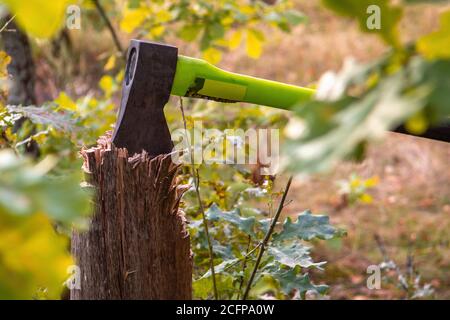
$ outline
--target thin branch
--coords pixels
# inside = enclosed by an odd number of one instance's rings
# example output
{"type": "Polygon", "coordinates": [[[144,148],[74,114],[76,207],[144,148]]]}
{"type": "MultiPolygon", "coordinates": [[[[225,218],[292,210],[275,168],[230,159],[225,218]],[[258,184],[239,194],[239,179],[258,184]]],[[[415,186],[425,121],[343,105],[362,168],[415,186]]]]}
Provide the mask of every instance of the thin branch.
{"type": "MultiPolygon", "coordinates": [[[[199,190],[199,183],[200,181],[198,171],[197,169],[196,171],[194,159],[193,150],[189,147],[190,156],[191,160],[191,166],[192,176],[194,180],[194,185],[198,202],[202,216],[202,220],[208,245],[209,253],[210,267],[212,278],[214,294],[215,299],[218,300],[218,293],[214,265],[214,253],[210,237],[208,225],[205,211],[199,190]]],[[[181,109],[186,138],[188,133],[187,128],[186,118],[185,117],[182,98],[180,96],[180,109],[181,109]]]]}
{"type": "Polygon", "coordinates": [[[16,16],[17,15],[15,15],[11,17],[3,26],[0,30],[0,33],[4,31],[11,31],[13,30],[8,30],[6,29],[9,24],[13,21],[16,16]]]}
{"type": "Polygon", "coordinates": [[[247,263],[249,251],[250,251],[251,241],[252,239],[250,235],[248,235],[248,240],[245,257],[244,257],[242,265],[242,276],[240,277],[239,284],[239,292],[237,298],[238,299],[240,299],[240,297],[242,289],[244,282],[244,274],[247,267],[247,263]]]}
{"type": "Polygon", "coordinates": [[[125,53],[121,44],[119,40],[116,32],[104,9],[100,3],[99,0],[92,0],[92,1],[105,23],[110,32],[114,42],[117,48],[123,57],[125,57],[125,53]]]}
{"type": "Polygon", "coordinates": [[[374,238],[377,245],[383,257],[384,262],[388,263],[389,262],[393,262],[395,271],[399,280],[400,285],[407,295],[409,295],[409,291],[408,284],[401,280],[402,279],[407,279],[403,274],[402,272],[396,263],[391,259],[390,258],[385,247],[384,243],[382,239],[379,234],[374,234],[374,238]]]}
{"type": "Polygon", "coordinates": [[[249,280],[247,284],[245,292],[243,297],[243,301],[247,299],[253,282],[259,267],[262,258],[268,243],[277,223],[283,209],[286,198],[293,178],[294,177],[290,176],[284,191],[276,213],[271,223],[270,227],[265,236],[264,240],[261,242],[260,249],[256,262],[249,280]]]}

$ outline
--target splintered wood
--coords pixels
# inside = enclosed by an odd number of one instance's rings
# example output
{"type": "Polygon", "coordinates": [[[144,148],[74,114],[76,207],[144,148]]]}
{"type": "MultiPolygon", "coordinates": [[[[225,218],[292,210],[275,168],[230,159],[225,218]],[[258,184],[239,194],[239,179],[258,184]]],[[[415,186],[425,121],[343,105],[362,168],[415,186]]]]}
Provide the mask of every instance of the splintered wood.
{"type": "Polygon", "coordinates": [[[145,151],[130,158],[126,149],[115,148],[111,144],[110,135],[99,139],[97,147],[86,149],[81,152],[84,159],[84,170],[88,177],[88,182],[95,188],[94,211],[90,228],[87,232],[74,233],[72,240],[72,252],[80,269],[81,289],[71,289],[71,299],[191,299],[192,275],[192,261],[189,235],[186,229],[186,223],[183,212],[178,208],[183,189],[177,182],[176,177],[178,167],[173,164],[169,155],[162,155],[151,159],[145,151]]]}

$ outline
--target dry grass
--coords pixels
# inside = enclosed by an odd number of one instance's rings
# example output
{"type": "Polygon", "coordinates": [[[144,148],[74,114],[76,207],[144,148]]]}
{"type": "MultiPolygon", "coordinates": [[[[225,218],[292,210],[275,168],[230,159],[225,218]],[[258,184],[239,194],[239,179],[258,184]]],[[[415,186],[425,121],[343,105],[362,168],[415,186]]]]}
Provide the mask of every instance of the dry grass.
{"type": "Polygon", "coordinates": [[[399,290],[384,283],[381,290],[367,290],[366,285],[366,269],[368,265],[380,263],[382,259],[373,236],[378,233],[384,240],[391,258],[404,268],[408,251],[411,250],[417,268],[424,280],[433,284],[439,298],[450,298],[450,239],[448,231],[450,227],[450,196],[448,160],[450,159],[450,145],[391,133],[383,142],[372,145],[365,160],[361,163],[341,163],[332,173],[313,177],[307,181],[297,183],[292,191],[296,201],[292,205],[289,212],[296,212],[309,208],[316,212],[325,212],[329,214],[333,223],[345,228],[349,235],[340,243],[331,243],[331,245],[319,245],[316,258],[330,261],[325,275],[316,274],[332,286],[331,298],[401,298],[404,294],[399,290]],[[353,206],[343,206],[335,181],[348,178],[353,172],[362,177],[378,176],[381,182],[370,192],[374,198],[373,204],[357,204],[353,206]]]}

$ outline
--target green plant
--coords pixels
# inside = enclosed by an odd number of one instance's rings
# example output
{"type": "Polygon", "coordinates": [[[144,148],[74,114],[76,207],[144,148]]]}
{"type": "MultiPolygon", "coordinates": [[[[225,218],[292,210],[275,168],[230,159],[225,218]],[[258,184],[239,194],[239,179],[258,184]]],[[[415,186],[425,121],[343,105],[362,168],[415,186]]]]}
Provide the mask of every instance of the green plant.
{"type": "Polygon", "coordinates": [[[348,0],[340,2],[324,0],[323,4],[337,13],[357,20],[362,31],[378,34],[391,48],[386,54],[377,60],[362,64],[349,60],[339,73],[328,72],[321,78],[315,98],[311,101],[299,104],[294,112],[304,124],[305,129],[300,137],[296,137],[287,142],[285,150],[290,160],[289,168],[296,171],[309,172],[328,170],[341,159],[363,157],[367,142],[374,139],[379,139],[387,130],[395,128],[404,122],[407,130],[416,134],[424,133],[428,127],[447,121],[450,115],[450,110],[448,102],[450,61],[447,42],[450,14],[447,10],[441,16],[440,29],[428,35],[422,36],[413,43],[403,45],[397,29],[403,9],[401,6],[390,5],[388,0],[370,1],[348,0]],[[372,4],[381,7],[383,17],[381,29],[369,30],[365,24],[367,17],[366,8],[372,4]]]}
{"type": "MultiPolygon", "coordinates": [[[[327,285],[313,285],[307,271],[312,268],[321,270],[325,262],[314,262],[310,254],[310,247],[305,243],[321,239],[330,239],[342,235],[340,231],[330,225],[327,216],[315,215],[308,211],[295,215],[294,223],[289,216],[282,224],[279,220],[282,210],[287,204],[285,203],[291,180],[290,178],[283,192],[272,191],[272,182],[268,182],[262,187],[257,187],[241,172],[239,183],[215,179],[201,180],[202,201],[207,204],[206,219],[213,249],[214,273],[217,283],[218,297],[223,299],[258,298],[267,295],[280,299],[297,296],[304,298],[307,291],[318,294],[326,293],[327,285]],[[268,210],[255,208],[250,203],[258,193],[258,204],[268,200],[268,210]],[[214,202],[215,194],[210,189],[223,190],[217,202],[222,202],[224,207],[231,206],[226,212],[214,202]],[[273,208],[275,198],[282,196],[277,209],[273,208]]],[[[204,227],[205,221],[200,217],[198,197],[192,189],[185,193],[185,209],[191,218],[190,228],[193,244],[195,272],[194,293],[197,297],[203,299],[210,298],[213,278],[209,263],[208,242],[204,227]]],[[[226,168],[216,168],[222,171],[226,168]]]]}
{"type": "Polygon", "coordinates": [[[377,185],[379,180],[377,176],[372,177],[367,179],[363,179],[356,174],[352,174],[348,180],[344,180],[338,181],[339,189],[339,193],[347,200],[348,204],[352,205],[358,202],[369,204],[373,202],[373,197],[367,191],[371,189],[377,185]]]}
{"type": "Polygon", "coordinates": [[[187,42],[198,43],[205,59],[212,63],[218,63],[221,59],[223,49],[229,49],[233,50],[239,47],[242,41],[245,41],[247,55],[253,58],[258,58],[261,54],[263,44],[266,40],[261,26],[267,26],[289,32],[291,27],[306,21],[306,17],[301,13],[293,9],[293,1],[286,0],[278,1],[273,5],[269,5],[261,1],[235,0],[219,0],[215,1],[201,0],[195,2],[186,0],[166,1],[150,1],[139,0],[127,2],[120,24],[120,29],[128,33],[134,32],[141,36],[153,39],[161,39],[174,35],[187,42]]]}

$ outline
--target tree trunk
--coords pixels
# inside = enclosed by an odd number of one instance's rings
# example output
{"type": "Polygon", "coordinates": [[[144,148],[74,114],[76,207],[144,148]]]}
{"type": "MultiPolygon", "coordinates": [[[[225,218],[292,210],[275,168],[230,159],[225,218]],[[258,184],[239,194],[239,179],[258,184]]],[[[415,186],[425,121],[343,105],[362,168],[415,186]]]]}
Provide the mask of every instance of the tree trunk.
{"type": "MultiPolygon", "coordinates": [[[[1,34],[4,49],[7,54],[13,58],[7,68],[10,78],[10,85],[8,89],[8,93],[7,104],[12,105],[18,105],[27,106],[36,104],[35,83],[35,66],[32,55],[31,47],[27,36],[16,24],[14,20],[10,21],[11,15],[7,15],[0,21],[2,26],[8,21],[10,22],[5,30],[1,34]]],[[[32,140],[25,145],[25,152],[36,159],[39,155],[39,148],[36,141],[32,140]]],[[[14,123],[14,132],[18,132],[26,118],[23,117],[14,123]]]]}
{"type": "Polygon", "coordinates": [[[179,208],[179,202],[184,188],[178,184],[176,178],[178,167],[173,164],[169,155],[162,155],[152,159],[144,152],[129,158],[127,150],[112,147],[109,136],[100,139],[97,147],[81,151],[84,158],[84,169],[95,190],[95,209],[89,231],[80,233],[74,232],[72,240],[72,252],[76,259],[81,272],[81,289],[72,289],[70,298],[74,300],[85,299],[191,299],[192,277],[192,260],[189,235],[186,229],[184,214],[179,208]]]}
{"type": "MultiPolygon", "coordinates": [[[[7,54],[13,58],[7,69],[11,78],[7,104],[28,106],[36,104],[35,85],[35,67],[32,55],[30,44],[26,35],[15,23],[13,19],[9,24],[6,30],[1,33],[4,49],[7,54]]],[[[8,14],[1,25],[3,26],[4,22],[10,20],[11,16],[8,14]]]]}

